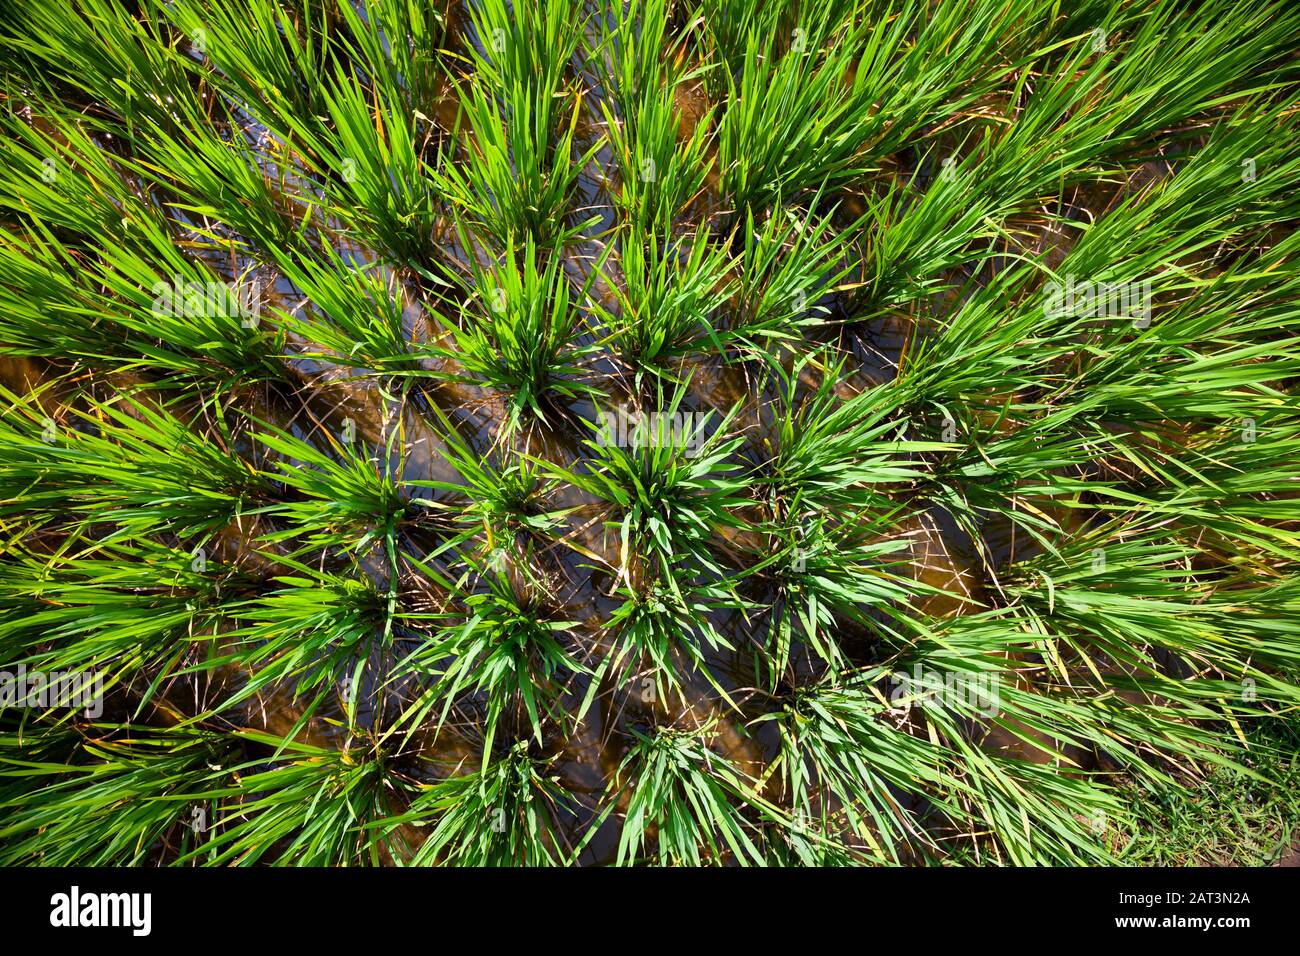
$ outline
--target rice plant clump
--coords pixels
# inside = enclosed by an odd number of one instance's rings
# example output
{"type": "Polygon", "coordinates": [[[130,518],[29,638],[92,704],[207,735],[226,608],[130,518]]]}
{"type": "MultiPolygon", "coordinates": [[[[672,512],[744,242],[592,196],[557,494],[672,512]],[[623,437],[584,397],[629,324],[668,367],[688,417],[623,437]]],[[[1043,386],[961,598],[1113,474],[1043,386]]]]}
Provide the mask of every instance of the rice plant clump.
{"type": "Polygon", "coordinates": [[[1104,864],[1132,858],[1134,792],[1157,799],[1254,763],[1266,728],[1300,705],[1300,407],[1300,115],[1300,8],[1291,3],[846,0],[568,0],[414,3],[407,0],[22,0],[0,13],[0,671],[0,863],[125,865],[1104,864]]]}

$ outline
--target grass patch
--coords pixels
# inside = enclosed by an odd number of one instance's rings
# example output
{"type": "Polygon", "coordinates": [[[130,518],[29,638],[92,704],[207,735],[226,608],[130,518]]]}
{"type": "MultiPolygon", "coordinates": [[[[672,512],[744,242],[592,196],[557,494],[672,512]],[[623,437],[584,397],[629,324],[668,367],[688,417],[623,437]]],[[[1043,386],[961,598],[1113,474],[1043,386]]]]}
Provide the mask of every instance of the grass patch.
{"type": "Polygon", "coordinates": [[[1292,4],[1047,2],[669,0],[427,3],[282,0],[30,0],[0,14],[0,664],[0,863],[224,865],[952,865],[1267,862],[1296,839],[1295,712],[1300,703],[1300,404],[1299,11],[1292,4]],[[18,673],[93,678],[87,702],[7,680],[18,673]]]}

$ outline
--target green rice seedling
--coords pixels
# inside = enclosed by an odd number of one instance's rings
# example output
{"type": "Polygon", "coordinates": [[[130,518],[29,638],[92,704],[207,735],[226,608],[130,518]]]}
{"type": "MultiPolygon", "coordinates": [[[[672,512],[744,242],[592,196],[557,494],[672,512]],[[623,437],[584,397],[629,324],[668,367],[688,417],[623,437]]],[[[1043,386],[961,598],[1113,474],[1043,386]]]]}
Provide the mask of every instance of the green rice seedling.
{"type": "Polygon", "coordinates": [[[106,545],[89,553],[84,549],[51,556],[13,551],[4,565],[2,620],[6,666],[22,665],[39,674],[93,674],[105,693],[121,685],[138,687],[141,707],[150,701],[161,682],[180,671],[195,650],[212,639],[208,626],[220,617],[225,585],[239,584],[231,570],[198,555],[154,545],[106,545]]]}
{"type": "Polygon", "coordinates": [[[205,672],[225,667],[241,667],[249,675],[239,688],[218,703],[220,709],[233,708],[269,689],[292,688],[292,701],[302,709],[297,725],[304,726],[340,685],[350,690],[343,695],[349,723],[355,722],[362,676],[371,654],[391,653],[395,612],[392,597],[369,581],[318,572],[285,558],[278,559],[297,574],[278,576],[276,589],[247,600],[227,605],[233,627],[221,633],[221,647],[195,667],[205,672]]]}
{"type": "Polygon", "coordinates": [[[6,391],[0,394],[13,404],[0,424],[10,454],[0,469],[9,502],[3,507],[8,516],[111,526],[104,540],[171,534],[183,540],[201,540],[243,515],[254,515],[272,506],[272,484],[236,452],[234,439],[221,417],[213,418],[211,431],[205,434],[190,417],[179,417],[162,407],[126,398],[110,403],[90,402],[89,410],[70,410],[63,423],[47,414],[34,398],[51,394],[48,389],[22,399],[6,391]]]}
{"type": "MultiPolygon", "coordinates": [[[[1295,669],[1297,662],[1290,649],[1263,641],[1235,642],[1225,619],[1244,601],[1245,593],[1199,598],[1174,620],[1170,610],[1207,590],[1209,574],[1192,569],[1193,551],[1131,525],[1121,528],[1103,525],[1056,553],[1022,562],[1005,585],[1025,619],[1040,622],[1044,632],[1056,631],[1062,646],[1085,660],[1097,657],[1137,678],[1157,684],[1169,677],[1167,662],[1173,654],[1190,667],[1211,667],[1232,679],[1251,677],[1259,681],[1258,696],[1266,698],[1278,690],[1258,665],[1270,671],[1295,669]]],[[[1254,586],[1247,593],[1269,591],[1254,586]]]]}
{"type": "Polygon", "coordinates": [[[459,536],[443,546],[452,547],[482,530],[490,547],[513,540],[515,534],[524,533],[543,538],[560,527],[569,509],[555,507],[559,482],[536,460],[496,445],[481,455],[472,448],[446,414],[435,406],[431,410],[442,425],[443,454],[460,477],[455,481],[413,480],[408,483],[411,488],[426,488],[450,497],[443,500],[413,497],[412,505],[441,509],[464,507],[459,517],[465,528],[463,539],[459,536]]]}
{"type": "Polygon", "coordinates": [[[193,57],[213,64],[223,87],[229,89],[232,102],[239,102],[265,122],[274,117],[310,117],[323,113],[325,102],[321,82],[331,41],[326,31],[328,13],[324,7],[313,8],[267,0],[255,0],[239,11],[210,0],[183,0],[169,10],[165,21],[174,29],[178,45],[187,47],[193,57]]]}
{"type": "MultiPolygon", "coordinates": [[[[743,67],[751,39],[768,41],[773,48],[781,48],[786,40],[793,40],[787,33],[796,14],[792,4],[766,4],[744,0],[705,0],[696,5],[694,10],[703,38],[703,43],[711,57],[733,75],[737,74],[743,67]]],[[[725,79],[716,79],[715,84],[725,84],[725,79]]]]}
{"type": "Polygon", "coordinates": [[[659,730],[652,735],[635,733],[635,742],[619,769],[617,785],[628,790],[628,804],[618,850],[618,863],[637,861],[648,849],[647,830],[656,831],[654,858],[660,865],[700,865],[711,858],[715,863],[724,858],[742,865],[762,864],[761,835],[743,811],[751,806],[780,820],[780,813],[766,806],[754,789],[754,784],[724,758],[708,749],[709,728],[698,731],[659,730]]]}
{"type": "MultiPolygon", "coordinates": [[[[257,196],[259,185],[273,203],[286,199],[298,207],[294,232],[269,243],[260,231],[239,226],[240,234],[258,240],[264,253],[283,263],[310,251],[311,226],[326,232],[322,243],[328,245],[340,238],[329,234],[337,227],[379,253],[386,262],[433,282],[438,260],[434,240],[442,212],[436,182],[436,144],[446,131],[434,128],[446,82],[444,58],[434,44],[445,35],[442,13],[392,1],[373,5],[364,17],[354,8],[299,10],[272,2],[258,3],[248,14],[260,27],[249,31],[244,14],[206,0],[181,3],[171,14],[187,36],[201,38],[202,58],[186,62],[186,68],[220,91],[233,112],[228,125],[247,128],[250,115],[263,130],[250,150],[245,173],[225,167],[219,174],[257,196]],[[274,32],[284,39],[266,42],[274,32]]],[[[182,156],[162,166],[182,190],[200,199],[215,196],[213,177],[182,156]]],[[[210,141],[201,126],[188,131],[205,154],[210,141]]]]}
{"type": "Polygon", "coordinates": [[[810,353],[793,361],[788,370],[776,364],[774,374],[778,396],[773,433],[763,448],[764,458],[757,473],[774,516],[786,518],[808,512],[814,515],[871,509],[887,513],[895,508],[887,494],[889,488],[912,483],[927,474],[916,464],[919,455],[951,450],[950,444],[904,438],[907,422],[885,388],[864,390],[842,401],[836,395],[843,378],[844,365],[837,363],[826,366],[826,354],[810,353]],[[806,375],[818,375],[816,390],[799,395],[800,381],[806,375]]]}
{"type": "MultiPolygon", "coordinates": [[[[476,40],[468,54],[477,75],[496,92],[505,92],[522,86],[540,100],[555,96],[562,85],[579,41],[584,20],[583,13],[569,0],[557,3],[514,8],[503,0],[476,0],[470,6],[469,13],[476,40]]],[[[555,104],[538,102],[539,116],[560,116],[550,111],[555,104]]],[[[543,123],[539,128],[555,132],[550,123],[543,123]]]]}
{"type": "Polygon", "coordinates": [[[633,564],[645,563],[672,588],[678,578],[672,567],[688,554],[705,567],[716,566],[704,546],[716,527],[738,523],[729,509],[745,504],[739,493],[746,487],[737,475],[737,466],[727,463],[742,441],[729,432],[733,415],[719,417],[710,412],[696,414],[683,409],[684,387],[680,386],[655,409],[624,416],[629,423],[619,435],[618,412],[609,412],[596,429],[597,437],[584,440],[594,466],[585,475],[567,471],[564,477],[579,488],[599,498],[614,511],[606,524],[617,531],[620,576],[627,577],[633,564]]]}
{"type": "Polygon", "coordinates": [[[104,368],[132,371],[145,367],[199,384],[229,388],[236,380],[283,378],[283,334],[261,327],[260,292],[247,275],[222,277],[206,263],[184,255],[169,223],[131,191],[129,170],[107,158],[90,134],[66,116],[54,115],[51,132],[40,132],[9,116],[5,121],[16,135],[5,147],[11,167],[5,202],[16,214],[0,257],[0,296],[5,303],[4,327],[15,354],[77,357],[104,368]],[[70,245],[53,230],[72,229],[83,238],[70,245]]]}
{"type": "Polygon", "coordinates": [[[718,122],[717,143],[721,193],[741,215],[751,215],[775,203],[799,199],[803,191],[823,183],[830,176],[849,178],[866,174],[870,166],[858,157],[862,138],[859,132],[868,114],[867,103],[853,104],[843,86],[849,66],[843,46],[821,66],[816,49],[776,56],[770,34],[749,33],[737,76],[727,78],[726,99],[739,107],[722,113],[718,122]]]}
{"type": "Polygon", "coordinates": [[[713,242],[706,232],[697,232],[690,238],[673,239],[632,229],[620,239],[617,263],[621,281],[613,283],[618,303],[611,310],[596,306],[602,328],[607,331],[606,342],[629,367],[636,369],[635,380],[639,383],[646,373],[662,376],[670,371],[676,358],[726,341],[726,329],[719,329],[719,317],[736,290],[732,261],[723,247],[713,242]]]}
{"type": "Polygon", "coordinates": [[[173,854],[191,849],[198,831],[194,822],[207,820],[205,797],[221,781],[223,761],[228,767],[237,753],[233,739],[204,730],[135,728],[100,724],[88,739],[65,729],[37,736],[40,748],[21,747],[13,736],[0,763],[5,780],[0,799],[7,820],[1,829],[4,864],[55,866],[93,863],[101,866],[146,865],[157,858],[159,845],[169,846],[173,854]]]}
{"type": "Polygon", "coordinates": [[[669,234],[675,221],[704,194],[714,164],[708,148],[713,113],[693,119],[693,129],[686,129],[679,102],[698,81],[704,69],[690,69],[668,61],[664,54],[670,47],[666,0],[637,0],[624,4],[603,4],[600,13],[601,35],[590,55],[606,96],[599,101],[610,149],[618,168],[619,180],[611,196],[637,235],[659,236],[669,234]]]}
{"type": "Polygon", "coordinates": [[[815,305],[820,298],[834,291],[852,269],[844,261],[844,242],[854,233],[849,229],[827,239],[832,222],[827,218],[814,223],[787,209],[785,216],[771,216],[759,227],[750,212],[745,221],[737,283],[737,297],[726,337],[743,344],[761,356],[782,340],[799,339],[812,327],[823,322],[824,307],[815,305]]]}
{"type": "MultiPolygon", "coordinates": [[[[86,3],[58,0],[39,9],[33,7],[5,20],[6,63],[14,77],[20,75],[32,81],[28,89],[45,91],[41,97],[58,104],[60,95],[71,95],[73,102],[100,102],[105,107],[101,115],[113,117],[115,130],[127,135],[139,122],[175,132],[172,115],[194,104],[194,91],[188,84],[184,60],[175,50],[176,28],[163,17],[155,19],[131,11],[121,0],[90,0],[86,3]],[[120,82],[125,77],[133,77],[136,82],[120,82]]],[[[273,46],[264,32],[264,49],[273,46]]],[[[284,84],[283,90],[292,90],[292,84],[284,84]]],[[[271,4],[258,4],[265,11],[271,4]]]]}
{"type": "Polygon", "coordinates": [[[657,698],[667,700],[683,688],[683,675],[692,669],[701,670],[716,689],[720,690],[707,667],[707,658],[710,653],[733,650],[733,646],[714,624],[711,615],[728,610],[740,610],[746,607],[733,588],[717,584],[687,583],[670,576],[667,582],[653,581],[621,586],[614,593],[624,601],[611,612],[607,623],[612,649],[601,661],[596,675],[627,673],[627,669],[648,668],[657,698]]]}
{"type": "Polygon", "coordinates": [[[409,506],[389,472],[389,459],[384,448],[367,455],[364,447],[348,443],[328,433],[326,450],[264,423],[254,435],[259,443],[279,455],[273,474],[278,481],[301,494],[300,500],[284,503],[278,511],[286,520],[287,528],[264,537],[267,542],[301,539],[298,548],[318,548],[341,540],[339,533],[344,531],[351,547],[359,552],[378,544],[392,557],[397,528],[409,506]]]}
{"type": "MultiPolygon", "coordinates": [[[[919,787],[932,794],[959,790],[960,782],[945,764],[943,752],[930,742],[907,733],[881,717],[889,712],[890,700],[871,685],[884,676],[882,672],[855,675],[842,685],[831,681],[795,692],[780,711],[765,718],[777,722],[781,735],[780,772],[783,786],[789,789],[791,803],[806,832],[830,834],[841,828],[851,834],[856,856],[881,862],[901,863],[900,847],[924,849],[929,838],[919,815],[896,796],[896,788],[905,793],[919,787]]],[[[797,829],[793,834],[797,855],[819,860],[819,845],[797,829]]],[[[844,844],[844,837],[831,841],[831,846],[844,844]]]]}
{"type": "Polygon", "coordinates": [[[801,193],[847,182],[875,168],[873,160],[917,139],[1004,82],[1011,69],[988,54],[1000,45],[1017,54],[1030,45],[1020,33],[1042,13],[1042,4],[1030,2],[966,12],[950,6],[936,11],[921,3],[902,3],[884,23],[869,10],[839,10],[840,19],[821,20],[815,12],[804,22],[791,15],[789,31],[772,21],[781,16],[778,7],[759,15],[771,25],[749,30],[719,44],[720,56],[731,70],[724,74],[726,99],[740,108],[726,110],[719,119],[717,143],[722,192],[740,212],[761,210],[773,203],[796,201],[801,193]]]}
{"type": "Polygon", "coordinates": [[[445,156],[439,171],[438,188],[462,219],[502,250],[522,241],[545,247],[565,244],[598,220],[593,216],[576,225],[566,225],[578,176],[600,147],[598,141],[579,154],[574,153],[583,98],[564,75],[581,35],[579,10],[568,0],[536,6],[511,6],[499,0],[483,0],[470,4],[470,16],[479,44],[472,49],[474,76],[459,87],[468,162],[457,162],[455,156],[445,156]]]}
{"type": "Polygon", "coordinates": [[[575,94],[565,131],[553,150],[546,148],[551,122],[546,110],[539,116],[532,115],[539,105],[517,86],[510,90],[518,99],[508,105],[503,117],[492,93],[473,83],[462,95],[462,109],[473,138],[467,147],[472,159],[465,164],[444,156],[437,187],[464,220],[503,249],[521,237],[545,245],[564,245],[597,221],[591,218],[571,227],[564,224],[572,205],[575,185],[583,166],[595,155],[595,145],[582,155],[573,155],[581,103],[575,94]]]}
{"type": "Polygon", "coordinates": [[[547,866],[572,862],[581,847],[567,847],[555,819],[573,800],[554,778],[545,776],[547,764],[529,754],[527,742],[522,740],[482,767],[418,787],[405,814],[383,822],[389,827],[403,821],[428,826],[429,834],[409,861],[411,865],[451,864],[469,866],[547,866]]]}
{"type": "Polygon", "coordinates": [[[363,63],[382,73],[385,91],[400,98],[405,109],[411,112],[422,111],[432,116],[434,104],[445,94],[445,65],[441,54],[451,39],[448,13],[432,4],[417,5],[397,0],[383,0],[364,9],[364,19],[360,11],[350,7],[340,7],[338,11],[347,25],[347,35],[340,41],[347,47],[353,62],[363,63]],[[390,37],[405,37],[406,43],[384,42],[390,37]]]}
{"type": "Polygon", "coordinates": [[[254,865],[264,860],[275,865],[378,864],[396,849],[378,838],[373,825],[388,816],[397,805],[394,790],[401,790],[401,781],[378,752],[359,760],[349,749],[333,749],[246,730],[242,736],[252,746],[275,749],[277,759],[269,764],[263,755],[229,766],[230,776],[223,786],[210,788],[204,795],[214,807],[208,838],[176,860],[181,863],[202,861],[210,865],[254,865]]]}
{"type": "Polygon", "coordinates": [[[539,248],[530,237],[520,250],[510,243],[502,262],[483,264],[474,259],[470,263],[473,299],[461,305],[444,301],[440,307],[453,315],[442,320],[455,345],[440,350],[465,370],[457,379],[470,384],[485,383],[508,394],[508,413],[504,426],[509,432],[519,425],[525,412],[545,422],[547,409],[593,391],[584,381],[583,360],[595,352],[595,342],[584,342],[582,308],[598,273],[594,269],[580,287],[575,288],[558,256],[550,255],[542,262],[539,248]]]}
{"type": "Polygon", "coordinates": [[[812,656],[832,670],[842,669],[849,663],[835,635],[852,624],[874,631],[896,616],[904,627],[907,618],[898,611],[923,589],[899,574],[906,561],[897,554],[905,549],[906,541],[872,539],[886,537],[887,522],[862,515],[855,520],[827,528],[823,522],[808,523],[762,539],[781,548],[770,555],[755,555],[756,562],[747,569],[747,574],[771,578],[771,604],[767,610],[767,632],[760,645],[758,659],[772,686],[786,676],[795,643],[807,648],[812,656]]]}
{"type": "Polygon", "coordinates": [[[457,608],[459,615],[401,662],[399,673],[415,672],[428,680],[428,687],[403,718],[413,720],[436,709],[442,723],[460,694],[479,694],[486,699],[484,761],[489,757],[498,728],[508,721],[541,742],[544,720],[564,720],[558,706],[561,693],[571,676],[588,670],[573,654],[568,633],[577,622],[560,618],[543,606],[536,582],[513,580],[506,567],[508,557],[499,549],[483,565],[466,555],[466,563],[480,587],[462,589],[457,608]]]}
{"type": "MultiPolygon", "coordinates": [[[[432,238],[441,218],[435,181],[422,156],[422,141],[429,133],[416,110],[394,109],[375,111],[372,95],[356,76],[340,80],[335,90],[325,92],[326,107],[335,134],[317,150],[329,170],[336,171],[343,188],[336,190],[336,203],[369,243],[384,250],[389,261],[429,275],[437,261],[432,238]]],[[[396,90],[387,93],[401,103],[396,90]]]]}
{"type": "Polygon", "coordinates": [[[320,259],[284,264],[283,275],[311,296],[312,311],[300,316],[281,311],[278,316],[281,327],[301,338],[297,357],[333,363],[346,367],[401,375],[420,370],[420,357],[425,351],[412,344],[407,329],[407,291],[394,275],[377,268],[350,268],[336,250],[330,249],[320,259]]]}

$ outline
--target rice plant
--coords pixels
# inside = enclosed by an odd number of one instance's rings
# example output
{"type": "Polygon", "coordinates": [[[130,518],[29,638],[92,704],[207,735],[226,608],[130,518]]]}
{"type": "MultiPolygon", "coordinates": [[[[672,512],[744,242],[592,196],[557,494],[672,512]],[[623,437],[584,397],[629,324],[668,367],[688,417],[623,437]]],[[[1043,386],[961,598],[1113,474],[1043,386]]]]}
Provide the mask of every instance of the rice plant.
{"type": "MultiPolygon", "coordinates": [[[[1288,3],[865,0],[412,1],[20,0],[0,14],[0,864],[78,865],[580,866],[1096,865],[1192,856],[1184,811],[1204,778],[1263,794],[1300,702],[1300,403],[1299,9],[1288,3]]],[[[1279,798],[1268,833],[1292,833],[1294,801],[1279,798]]]]}

